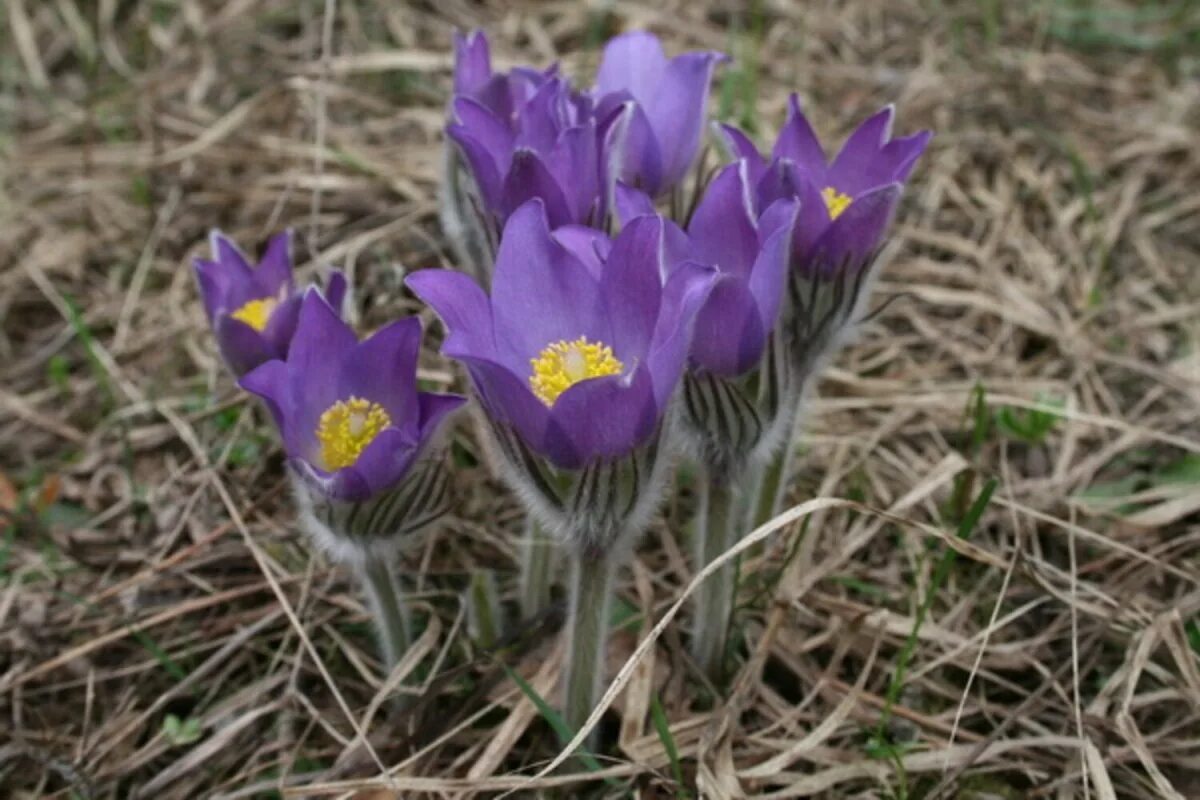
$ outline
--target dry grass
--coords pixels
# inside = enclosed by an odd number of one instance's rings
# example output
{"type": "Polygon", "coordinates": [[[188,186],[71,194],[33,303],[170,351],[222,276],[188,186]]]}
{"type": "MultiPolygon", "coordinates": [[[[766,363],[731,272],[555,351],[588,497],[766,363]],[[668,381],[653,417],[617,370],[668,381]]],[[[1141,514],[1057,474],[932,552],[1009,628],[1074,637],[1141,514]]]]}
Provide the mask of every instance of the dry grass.
{"type": "MultiPolygon", "coordinates": [[[[5,0],[0,69],[0,569],[0,795],[18,797],[467,797],[567,784],[566,796],[672,797],[681,790],[651,709],[660,702],[686,787],[712,797],[1119,798],[1200,797],[1200,291],[1196,290],[1200,243],[1200,12],[1192,1],[1143,5],[918,1],[801,4],[776,1],[734,17],[713,3],[494,3],[338,1],[325,38],[325,3],[276,0],[5,0]],[[834,136],[883,101],[897,101],[903,131],[932,126],[938,134],[908,196],[879,298],[899,293],[830,371],[811,412],[793,499],[827,498],[777,519],[763,551],[746,558],[738,676],[718,701],[687,660],[683,625],[657,625],[693,577],[679,541],[688,519],[687,477],[620,586],[630,623],[614,638],[612,664],[624,687],[604,721],[600,774],[575,766],[528,783],[560,750],[552,729],[501,667],[504,663],[553,698],[558,619],[520,631],[503,651],[482,653],[467,636],[459,595],[467,572],[492,567],[511,598],[520,511],[480,465],[469,425],[457,432],[459,511],[412,561],[427,627],[414,653],[390,679],[420,697],[405,713],[391,713],[361,603],[346,575],[311,555],[293,531],[277,452],[262,414],[235,390],[215,359],[187,264],[214,225],[251,244],[288,223],[297,227],[304,271],[332,262],[354,274],[364,328],[420,308],[400,287],[405,269],[445,263],[434,203],[452,27],[488,26],[503,62],[561,60],[577,76],[594,65],[596,41],[621,26],[648,25],[679,47],[734,48],[744,66],[725,89],[726,110],[773,130],[792,87],[806,95],[824,133],[834,136]],[[952,535],[967,506],[989,477],[999,480],[991,504],[965,542],[952,535]],[[947,544],[958,552],[910,649],[905,644],[947,544]],[[909,671],[880,731],[890,680],[907,651],[909,671]]],[[[430,344],[425,378],[440,386],[456,380],[430,344]]]]}

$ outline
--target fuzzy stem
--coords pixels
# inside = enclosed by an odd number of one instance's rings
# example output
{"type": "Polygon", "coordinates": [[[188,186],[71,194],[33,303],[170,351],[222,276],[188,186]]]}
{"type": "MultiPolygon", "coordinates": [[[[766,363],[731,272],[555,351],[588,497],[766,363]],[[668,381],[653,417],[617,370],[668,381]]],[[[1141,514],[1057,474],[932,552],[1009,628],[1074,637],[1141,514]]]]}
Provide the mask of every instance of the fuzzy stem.
{"type": "Polygon", "coordinates": [[[587,550],[573,555],[571,567],[571,593],[568,626],[569,642],[565,681],[565,720],[574,732],[582,727],[595,706],[604,669],[612,583],[616,565],[616,559],[610,549],[601,551],[587,550]]]}
{"type": "MultiPolygon", "coordinates": [[[[692,645],[693,657],[711,680],[718,684],[723,678],[726,648],[738,578],[738,562],[734,560],[723,565],[697,588],[692,645]]],[[[730,481],[711,475],[703,484],[696,536],[697,568],[701,569],[715,560],[736,543],[740,529],[734,522],[735,516],[734,487],[730,481]]]]}
{"type": "Polygon", "coordinates": [[[393,578],[386,559],[367,557],[362,569],[362,579],[374,617],[380,640],[383,659],[386,668],[390,671],[408,649],[411,639],[411,623],[398,581],[393,578]]]}
{"type": "Polygon", "coordinates": [[[489,570],[477,570],[472,572],[468,588],[467,608],[470,633],[480,647],[487,649],[493,648],[499,640],[502,623],[502,613],[493,573],[489,570]]]}
{"type": "Polygon", "coordinates": [[[521,542],[521,584],[520,604],[522,617],[526,620],[534,619],[549,606],[556,554],[554,544],[534,519],[528,518],[526,525],[525,537],[521,542]]]}
{"type": "Polygon", "coordinates": [[[786,423],[787,434],[779,451],[773,455],[768,464],[756,471],[749,485],[753,488],[749,502],[751,516],[748,521],[747,532],[758,528],[778,514],[785,494],[793,464],[794,442],[799,423],[800,413],[794,413],[793,418],[786,423]]]}

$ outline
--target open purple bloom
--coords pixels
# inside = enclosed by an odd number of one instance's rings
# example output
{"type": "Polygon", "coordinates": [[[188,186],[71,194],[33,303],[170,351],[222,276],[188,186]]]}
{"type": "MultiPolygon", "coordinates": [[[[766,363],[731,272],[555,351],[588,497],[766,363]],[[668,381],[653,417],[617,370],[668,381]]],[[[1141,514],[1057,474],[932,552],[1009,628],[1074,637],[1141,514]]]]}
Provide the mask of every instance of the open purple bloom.
{"type": "Polygon", "coordinates": [[[802,110],[795,94],[790,97],[788,118],[774,146],[769,164],[759,153],[751,141],[734,127],[722,126],[729,143],[736,156],[747,160],[755,190],[752,195],[760,211],[782,197],[800,197],[801,205],[792,245],[795,267],[809,277],[828,277],[839,271],[854,272],[863,268],[878,250],[892,218],[904,184],[932,136],[927,130],[904,138],[890,138],[895,108],[889,105],[863,122],[850,136],[836,157],[830,162],[802,110]]]}
{"type": "Polygon", "coordinates": [[[264,400],[280,430],[289,462],[310,489],[335,500],[361,502],[399,483],[425,449],[446,416],[466,401],[463,397],[417,391],[416,369],[422,329],[418,318],[399,319],[361,342],[320,293],[310,290],[302,298],[295,335],[286,359],[268,361],[243,377],[239,385],[264,400]]]}
{"type": "MultiPolygon", "coordinates": [[[[210,235],[213,259],[195,259],[194,268],[206,313],[214,332],[222,356],[234,373],[240,377],[264,362],[285,357],[296,328],[301,299],[294,287],[292,253],[292,234],[290,230],[271,238],[261,262],[255,268],[234,242],[216,230],[210,235]]],[[[340,309],[346,293],[346,279],[336,270],[330,277],[325,292],[328,300],[334,308],[340,309]]]]}
{"type": "Polygon", "coordinates": [[[562,469],[574,469],[623,457],[656,433],[684,369],[694,319],[715,278],[711,270],[695,265],[679,266],[663,284],[663,221],[651,215],[632,221],[611,244],[601,233],[569,228],[561,240],[551,233],[544,202],[535,199],[515,211],[505,228],[498,253],[490,298],[470,277],[449,270],[424,270],[409,276],[406,283],[439,314],[449,331],[442,352],[466,365],[488,414],[516,432],[528,447],[562,469]]]}
{"type": "Polygon", "coordinates": [[[596,94],[599,113],[603,116],[619,105],[632,101],[632,114],[624,135],[620,178],[656,197],[664,194],[680,183],[694,162],[701,142],[710,85],[715,64],[726,56],[715,52],[690,52],[668,59],[657,36],[638,30],[615,37],[606,46],[597,77],[596,94]]]}

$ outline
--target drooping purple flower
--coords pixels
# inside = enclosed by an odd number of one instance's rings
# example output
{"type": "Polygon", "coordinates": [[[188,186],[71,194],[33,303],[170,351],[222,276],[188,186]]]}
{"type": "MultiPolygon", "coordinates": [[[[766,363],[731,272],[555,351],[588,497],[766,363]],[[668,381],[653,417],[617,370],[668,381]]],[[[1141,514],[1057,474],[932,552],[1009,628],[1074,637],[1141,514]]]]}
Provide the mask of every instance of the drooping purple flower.
{"type": "Polygon", "coordinates": [[[289,463],[310,490],[337,501],[361,502],[398,484],[428,446],[442,421],[466,400],[462,397],[417,391],[416,370],[422,328],[417,318],[402,319],[385,327],[361,342],[320,293],[310,289],[302,298],[294,340],[285,360],[270,360],[241,378],[240,387],[262,398],[280,430],[289,463]]]}
{"type": "MultiPolygon", "coordinates": [[[[261,261],[255,268],[234,242],[217,230],[210,235],[212,259],[194,259],[194,269],[207,316],[213,329],[222,356],[236,376],[241,376],[263,363],[285,357],[294,334],[300,309],[301,296],[296,292],[293,277],[292,234],[290,230],[271,238],[261,261]]],[[[341,272],[333,271],[324,292],[332,307],[340,310],[346,294],[346,281],[341,272]]]]}
{"type": "Polygon", "coordinates": [[[621,155],[621,179],[655,197],[663,195],[680,183],[695,161],[701,141],[711,80],[715,64],[726,58],[722,53],[701,51],[690,52],[668,59],[657,37],[643,30],[616,36],[606,45],[597,76],[596,93],[599,113],[605,115],[621,104],[632,102],[632,113],[625,131],[621,155]]]}
{"type": "Polygon", "coordinates": [[[409,276],[406,283],[439,314],[449,331],[442,352],[466,365],[488,414],[517,433],[529,448],[559,468],[572,469],[620,458],[649,440],[659,427],[684,368],[694,317],[705,299],[715,275],[700,265],[680,265],[663,284],[663,221],[651,215],[632,221],[611,244],[601,233],[569,228],[561,239],[551,233],[544,202],[534,199],[515,211],[505,228],[498,253],[490,298],[470,277],[449,270],[424,270],[409,276]]]}

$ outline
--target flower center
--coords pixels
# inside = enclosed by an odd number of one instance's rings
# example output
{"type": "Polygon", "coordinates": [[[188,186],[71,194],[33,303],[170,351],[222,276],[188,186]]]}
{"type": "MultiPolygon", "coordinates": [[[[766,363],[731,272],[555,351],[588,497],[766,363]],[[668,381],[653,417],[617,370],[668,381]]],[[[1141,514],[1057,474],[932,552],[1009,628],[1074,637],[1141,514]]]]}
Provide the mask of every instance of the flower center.
{"type": "Polygon", "coordinates": [[[321,447],[321,459],[325,469],[332,471],[353,465],[366,447],[376,438],[379,433],[391,424],[391,419],[385,409],[377,403],[351,396],[348,400],[335,402],[319,418],[316,435],[321,447]]]}
{"type": "Polygon", "coordinates": [[[821,195],[825,202],[831,219],[835,220],[852,204],[852,198],[848,195],[840,192],[831,186],[825,188],[821,191],[821,195]]]}
{"type": "Polygon", "coordinates": [[[620,374],[625,367],[614,355],[610,347],[598,342],[588,342],[586,337],[582,336],[574,341],[560,340],[545,347],[536,358],[531,359],[532,373],[528,381],[534,393],[545,405],[552,407],[560,394],[575,384],[586,379],[620,374]]]}
{"type": "Polygon", "coordinates": [[[261,332],[265,329],[272,313],[279,304],[279,300],[273,296],[249,301],[230,314],[231,317],[245,323],[256,331],[261,332]]]}

